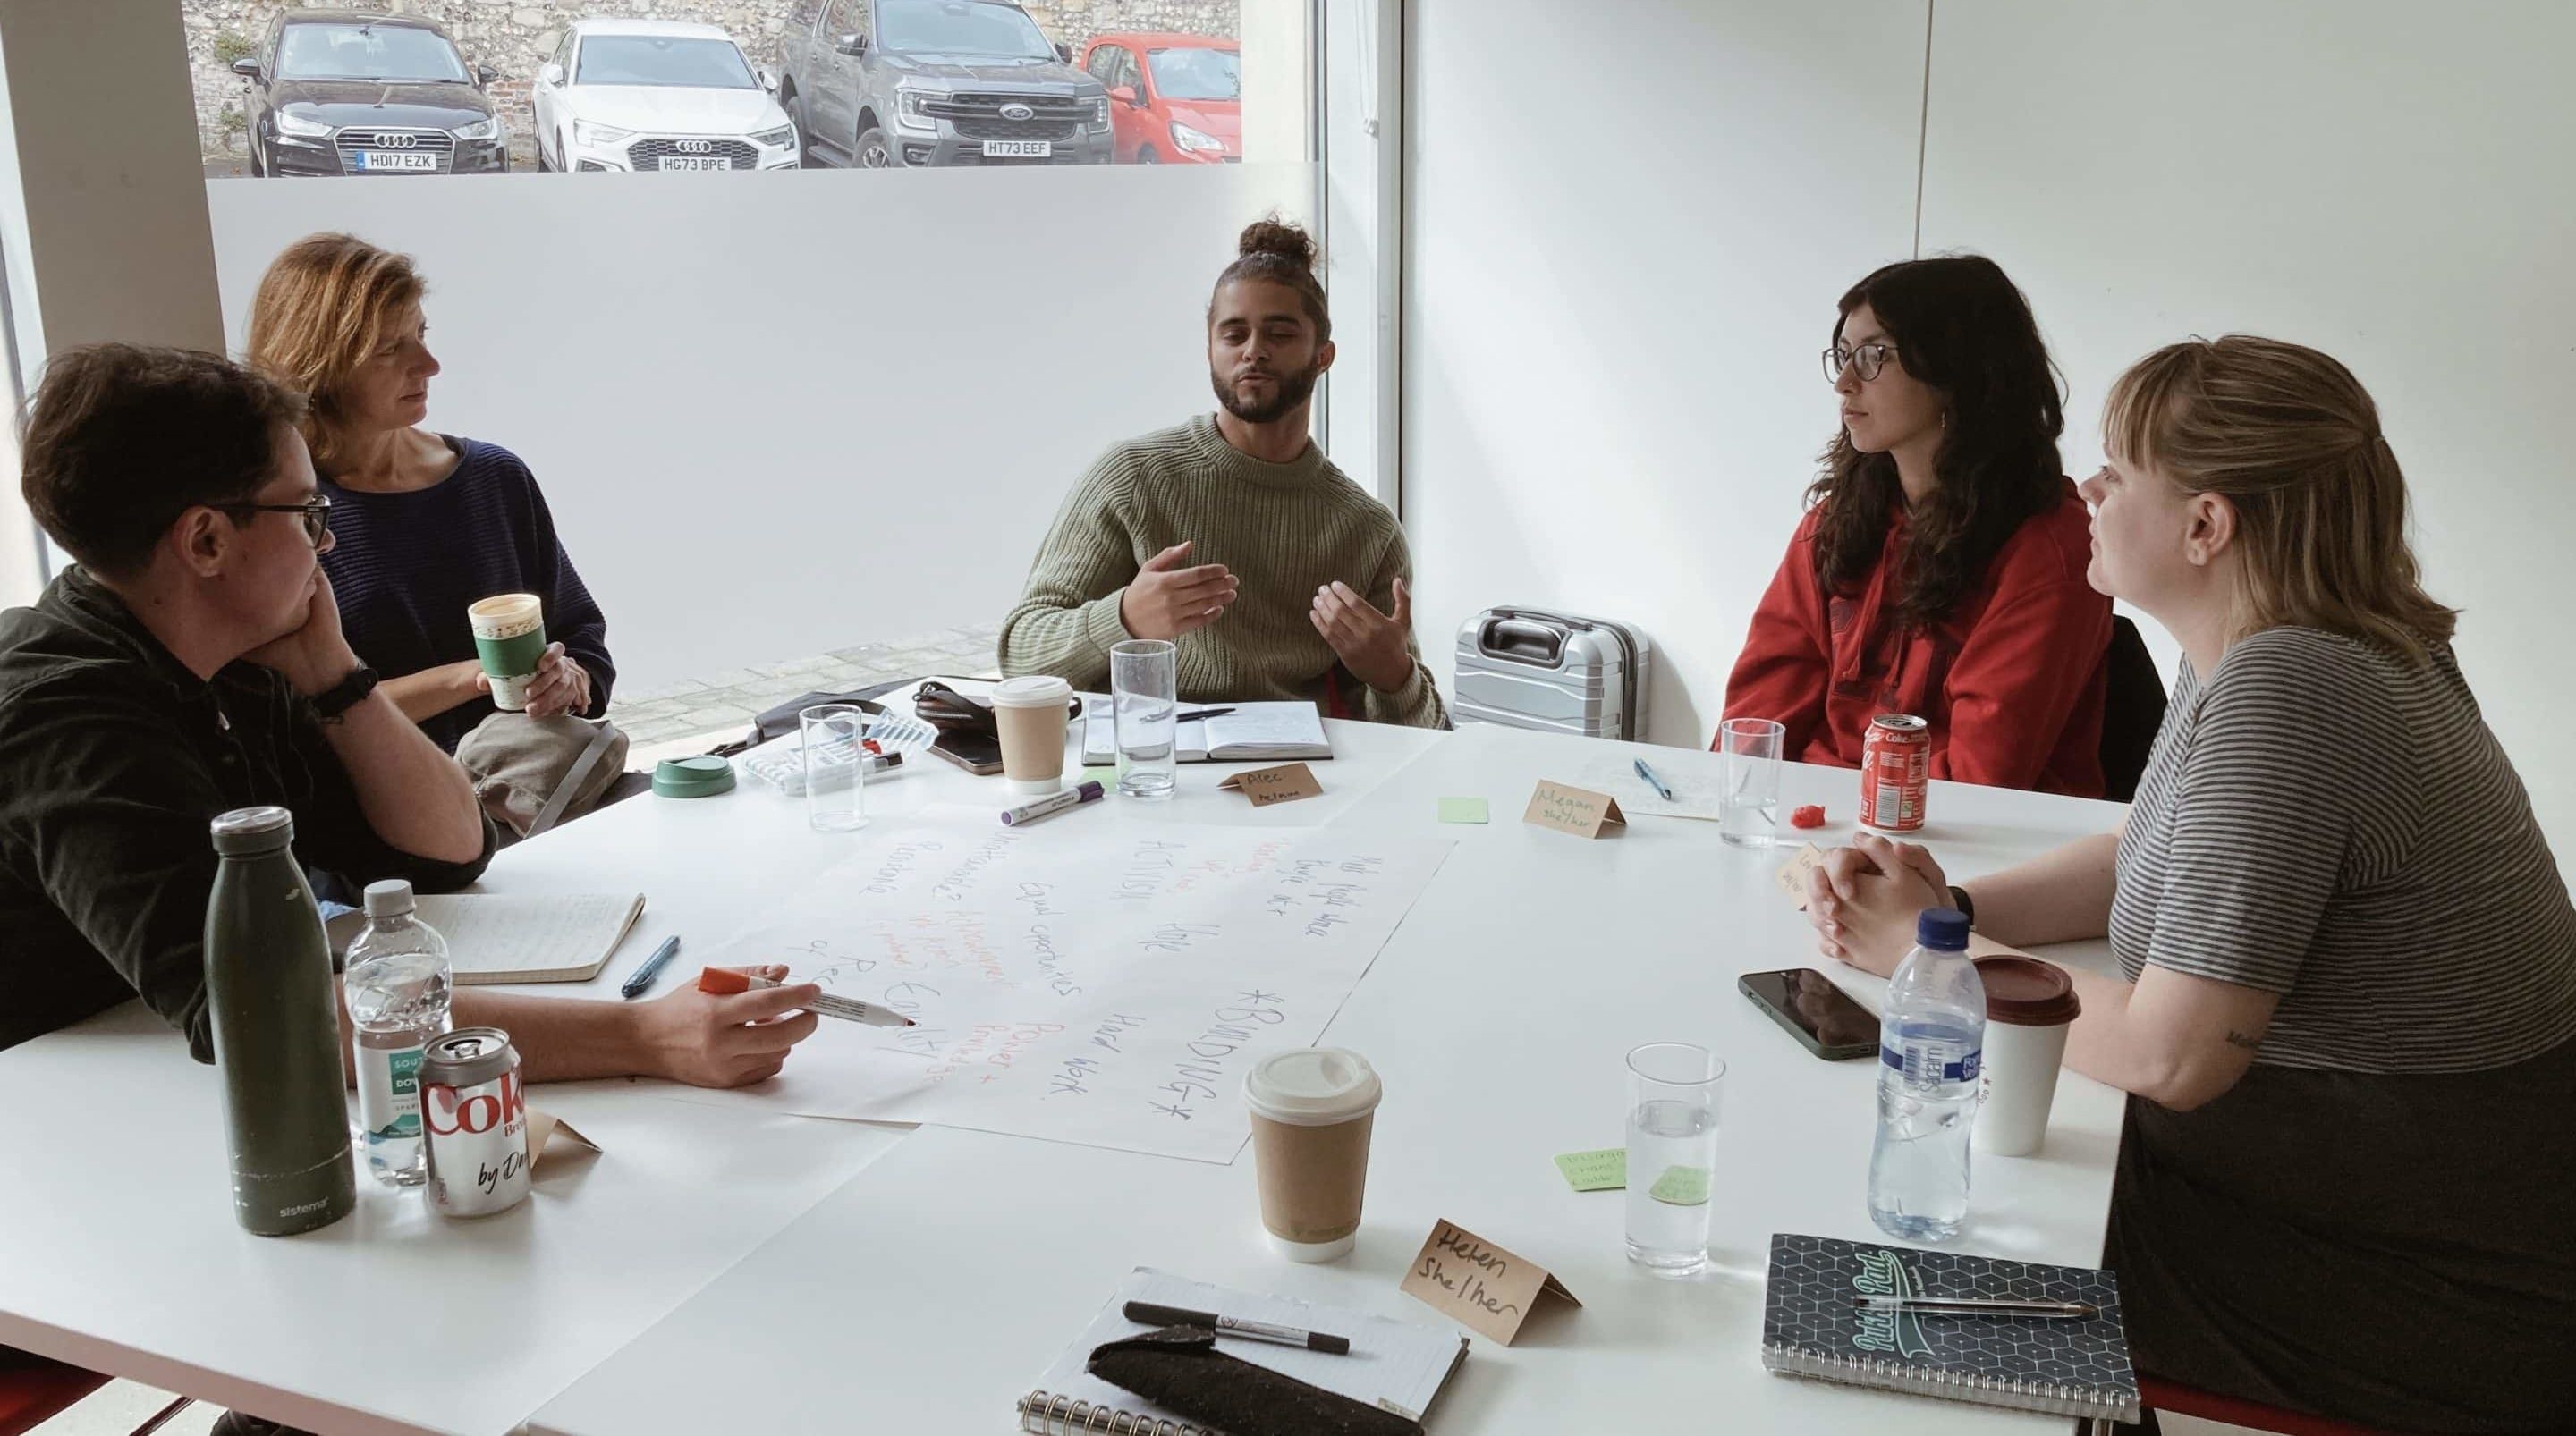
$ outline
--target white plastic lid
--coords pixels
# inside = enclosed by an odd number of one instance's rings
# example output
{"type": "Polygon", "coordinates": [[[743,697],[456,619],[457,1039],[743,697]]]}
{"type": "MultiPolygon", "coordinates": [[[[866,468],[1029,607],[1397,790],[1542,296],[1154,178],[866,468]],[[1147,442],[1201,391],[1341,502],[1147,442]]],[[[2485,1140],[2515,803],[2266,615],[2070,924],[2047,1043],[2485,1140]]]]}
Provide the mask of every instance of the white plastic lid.
{"type": "Polygon", "coordinates": [[[1059,676],[1033,675],[1004,680],[995,686],[990,696],[995,707],[1036,708],[1069,704],[1073,696],[1072,686],[1059,676]]]}
{"type": "Polygon", "coordinates": [[[1344,1048],[1301,1048],[1274,1054],[1256,1063],[1246,1075],[1244,1089],[1248,1108],[1265,1119],[1287,1125],[1326,1126],[1358,1118],[1374,1110],[1382,1098],[1382,1082],[1365,1058],[1344,1048]]]}
{"type": "Polygon", "coordinates": [[[370,917],[389,916],[416,911],[416,902],[413,888],[409,881],[401,879],[388,879],[371,883],[364,889],[363,904],[366,915],[370,917]]]}

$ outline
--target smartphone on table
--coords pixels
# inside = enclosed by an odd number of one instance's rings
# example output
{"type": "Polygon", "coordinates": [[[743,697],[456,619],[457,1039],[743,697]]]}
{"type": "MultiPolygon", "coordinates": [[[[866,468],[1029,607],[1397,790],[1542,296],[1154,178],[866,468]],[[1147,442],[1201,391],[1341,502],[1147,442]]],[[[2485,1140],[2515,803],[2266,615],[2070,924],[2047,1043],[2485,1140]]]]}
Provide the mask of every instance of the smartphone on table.
{"type": "Polygon", "coordinates": [[[1879,1048],[1880,1018],[1833,984],[1820,970],[1800,968],[1744,974],[1739,980],[1739,989],[1813,1054],[1825,1060],[1847,1060],[1875,1055],[1879,1048]]]}

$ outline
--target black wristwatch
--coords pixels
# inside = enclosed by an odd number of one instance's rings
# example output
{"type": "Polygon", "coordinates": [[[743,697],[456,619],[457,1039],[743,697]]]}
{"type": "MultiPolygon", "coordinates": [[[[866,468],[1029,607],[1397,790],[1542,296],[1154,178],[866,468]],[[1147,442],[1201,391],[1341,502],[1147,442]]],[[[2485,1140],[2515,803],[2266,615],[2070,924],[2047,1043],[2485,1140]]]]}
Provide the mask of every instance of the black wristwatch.
{"type": "Polygon", "coordinates": [[[376,670],[362,664],[335,686],[309,699],[318,719],[326,722],[336,719],[371,694],[379,685],[380,677],[376,670]]]}
{"type": "Polygon", "coordinates": [[[1958,885],[1950,885],[1948,889],[1954,907],[1966,917],[1972,929],[1975,921],[1974,904],[1967,891],[1958,885]]]}

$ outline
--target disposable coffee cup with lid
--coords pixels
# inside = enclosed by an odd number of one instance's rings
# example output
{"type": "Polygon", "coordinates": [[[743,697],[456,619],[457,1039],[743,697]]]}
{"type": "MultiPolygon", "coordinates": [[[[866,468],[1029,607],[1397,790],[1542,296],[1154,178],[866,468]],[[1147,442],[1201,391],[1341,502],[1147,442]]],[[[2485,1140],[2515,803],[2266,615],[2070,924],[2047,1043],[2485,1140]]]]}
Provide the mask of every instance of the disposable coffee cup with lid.
{"type": "Polygon", "coordinates": [[[1051,795],[1061,789],[1069,711],[1074,694],[1071,685],[1061,677],[1033,675],[1003,680],[990,691],[1005,776],[1015,794],[1033,797],[1051,795]]]}
{"type": "Polygon", "coordinates": [[[2069,1028],[2081,1009],[2071,978],[2062,969],[2034,957],[2000,954],[1975,960],[1987,1000],[1981,1106],[1973,1130],[1973,1146],[1996,1155],[2021,1156],[2037,1152],[2044,1140],[2069,1028]]]}
{"type": "Polygon", "coordinates": [[[1262,1220],[1270,1245],[1289,1260],[1312,1263],[1335,1260],[1352,1251],[1361,1218],[1373,1116],[1382,1096],[1382,1081],[1365,1058],[1345,1048],[1300,1048],[1265,1056],[1247,1072],[1243,1091],[1252,1122],[1262,1220]]]}

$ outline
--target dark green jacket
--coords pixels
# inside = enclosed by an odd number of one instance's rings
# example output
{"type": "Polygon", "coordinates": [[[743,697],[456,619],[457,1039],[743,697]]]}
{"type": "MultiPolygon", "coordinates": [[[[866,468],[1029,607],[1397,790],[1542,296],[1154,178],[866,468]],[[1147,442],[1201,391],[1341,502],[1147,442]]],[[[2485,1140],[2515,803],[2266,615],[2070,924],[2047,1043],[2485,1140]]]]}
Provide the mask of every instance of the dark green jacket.
{"type": "Polygon", "coordinates": [[[55,580],[34,607],[0,611],[0,1050],[138,996],[188,1038],[193,1056],[211,1062],[201,934],[217,862],[208,837],[209,819],[232,808],[275,803],[294,812],[296,853],[306,867],[336,874],[354,883],[404,876],[423,892],[451,890],[479,877],[493,848],[488,821],[484,856],[466,865],[433,862],[394,850],[365,821],[353,786],[308,706],[271,670],[237,662],[206,682],[187,670],[105,586],[75,568],[55,580]]]}

